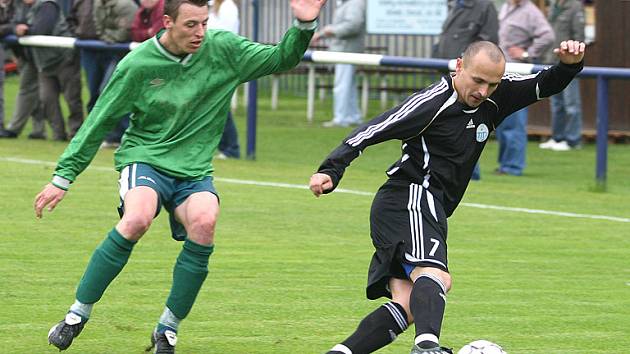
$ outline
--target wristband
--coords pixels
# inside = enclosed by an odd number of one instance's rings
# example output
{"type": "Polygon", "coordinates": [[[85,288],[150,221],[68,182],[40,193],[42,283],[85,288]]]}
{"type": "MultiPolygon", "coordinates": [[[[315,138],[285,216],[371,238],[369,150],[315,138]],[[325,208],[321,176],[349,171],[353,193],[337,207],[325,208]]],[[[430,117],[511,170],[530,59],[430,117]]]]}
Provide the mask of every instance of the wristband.
{"type": "Polygon", "coordinates": [[[294,18],[293,24],[294,26],[301,30],[315,30],[318,26],[318,22],[317,18],[311,21],[301,21],[296,18],[295,20],[294,18]]]}
{"type": "Polygon", "coordinates": [[[54,175],[52,180],[51,183],[52,184],[56,187],[61,189],[65,191],[68,191],[70,183],[70,181],[62,177],[55,175],[54,175]]]}

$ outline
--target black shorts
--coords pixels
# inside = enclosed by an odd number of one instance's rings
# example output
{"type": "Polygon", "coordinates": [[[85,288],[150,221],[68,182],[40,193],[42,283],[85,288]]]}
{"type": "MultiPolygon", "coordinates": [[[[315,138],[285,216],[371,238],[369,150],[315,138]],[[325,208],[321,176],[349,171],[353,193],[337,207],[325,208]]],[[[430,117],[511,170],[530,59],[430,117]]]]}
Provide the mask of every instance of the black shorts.
{"type": "Polygon", "coordinates": [[[370,220],[372,242],[375,248],[375,252],[370,263],[366,293],[369,299],[376,299],[382,297],[392,297],[388,284],[390,278],[408,279],[401,263],[413,265],[438,268],[448,272],[446,239],[447,235],[447,219],[440,201],[421,185],[404,181],[394,180],[389,180],[378,191],[372,204],[370,220]]]}

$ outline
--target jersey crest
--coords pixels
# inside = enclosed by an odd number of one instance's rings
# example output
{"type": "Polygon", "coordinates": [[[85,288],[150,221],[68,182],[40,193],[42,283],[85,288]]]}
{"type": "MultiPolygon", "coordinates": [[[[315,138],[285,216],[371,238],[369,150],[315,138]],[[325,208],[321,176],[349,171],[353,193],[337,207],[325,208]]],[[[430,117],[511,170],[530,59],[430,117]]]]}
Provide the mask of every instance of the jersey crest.
{"type": "Polygon", "coordinates": [[[489,134],[489,130],[487,126],[485,124],[481,123],[482,124],[479,124],[476,130],[476,138],[477,142],[483,142],[488,138],[489,134]]]}

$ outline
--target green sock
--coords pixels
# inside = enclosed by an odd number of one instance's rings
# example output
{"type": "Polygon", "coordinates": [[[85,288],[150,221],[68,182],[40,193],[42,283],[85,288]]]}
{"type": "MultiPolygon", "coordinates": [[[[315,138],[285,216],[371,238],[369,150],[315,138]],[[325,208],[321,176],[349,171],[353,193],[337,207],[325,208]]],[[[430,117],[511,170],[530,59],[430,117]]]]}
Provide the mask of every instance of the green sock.
{"type": "Polygon", "coordinates": [[[182,250],[177,259],[173,272],[173,283],[166,305],[178,319],[184,319],[190,311],[197,295],[208,273],[208,266],[209,256],[213,253],[214,245],[206,246],[198,244],[186,238],[182,250]]]}
{"type": "Polygon", "coordinates": [[[95,250],[91,258],[83,276],[80,281],[76,294],[76,299],[84,304],[92,304],[99,301],[104,292],[113,279],[118,275],[127,262],[135,243],[126,239],[114,228],[95,250]]]}

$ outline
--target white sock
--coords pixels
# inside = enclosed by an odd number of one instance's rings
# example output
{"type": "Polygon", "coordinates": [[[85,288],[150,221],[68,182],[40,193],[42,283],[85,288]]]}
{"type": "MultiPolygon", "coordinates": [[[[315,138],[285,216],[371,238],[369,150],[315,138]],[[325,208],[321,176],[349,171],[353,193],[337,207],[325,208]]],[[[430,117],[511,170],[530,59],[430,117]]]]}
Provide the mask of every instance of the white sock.
{"type": "Polygon", "coordinates": [[[86,304],[82,303],[77,300],[75,300],[75,302],[71,305],[70,310],[70,311],[79,315],[84,318],[89,319],[94,304],[86,304]]]}

